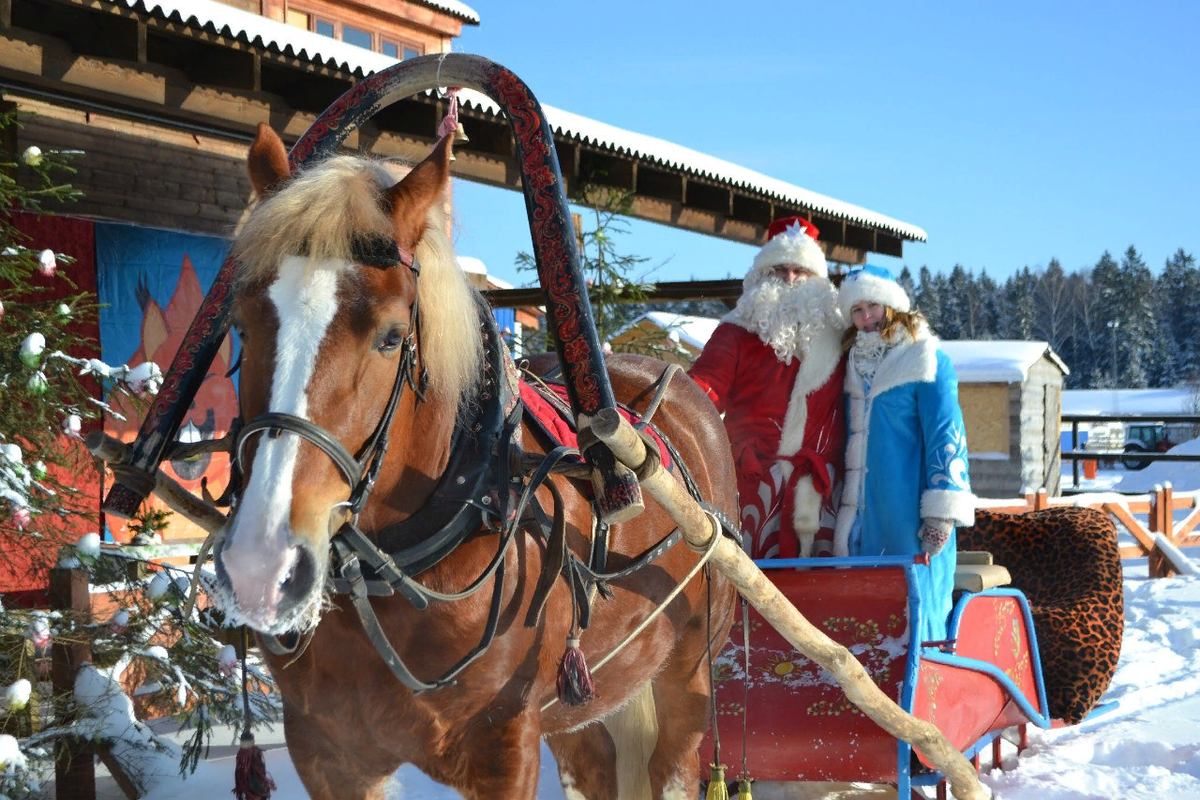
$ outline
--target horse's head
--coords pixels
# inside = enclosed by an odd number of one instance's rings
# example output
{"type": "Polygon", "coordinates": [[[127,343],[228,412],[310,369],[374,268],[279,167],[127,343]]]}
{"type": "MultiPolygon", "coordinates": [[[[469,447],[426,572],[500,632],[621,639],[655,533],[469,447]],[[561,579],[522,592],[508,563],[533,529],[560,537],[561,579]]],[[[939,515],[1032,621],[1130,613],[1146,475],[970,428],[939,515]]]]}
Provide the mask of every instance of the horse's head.
{"type": "Polygon", "coordinates": [[[443,199],[449,175],[449,137],[398,183],[379,163],[352,156],[334,157],[292,175],[282,140],[262,124],[247,163],[259,201],[233,243],[240,266],[233,302],[233,325],[241,340],[240,405],[246,429],[239,441],[239,459],[247,479],[215,560],[227,613],[261,631],[277,633],[313,627],[319,616],[332,535],[351,515],[350,502],[382,434],[392,434],[379,484],[421,471],[422,463],[412,434],[419,426],[416,395],[423,388],[430,401],[455,409],[478,375],[479,340],[469,288],[448,246],[443,199]]]}

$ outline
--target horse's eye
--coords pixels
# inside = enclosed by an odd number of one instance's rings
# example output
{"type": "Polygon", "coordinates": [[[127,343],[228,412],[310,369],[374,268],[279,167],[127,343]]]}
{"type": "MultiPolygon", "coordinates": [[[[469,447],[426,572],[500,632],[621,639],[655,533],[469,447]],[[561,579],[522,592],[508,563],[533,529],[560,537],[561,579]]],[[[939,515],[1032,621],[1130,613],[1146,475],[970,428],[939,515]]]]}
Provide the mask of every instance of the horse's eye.
{"type": "Polygon", "coordinates": [[[405,335],[405,330],[400,327],[394,327],[386,333],[380,342],[378,349],[382,352],[387,353],[396,350],[403,342],[405,335]]]}

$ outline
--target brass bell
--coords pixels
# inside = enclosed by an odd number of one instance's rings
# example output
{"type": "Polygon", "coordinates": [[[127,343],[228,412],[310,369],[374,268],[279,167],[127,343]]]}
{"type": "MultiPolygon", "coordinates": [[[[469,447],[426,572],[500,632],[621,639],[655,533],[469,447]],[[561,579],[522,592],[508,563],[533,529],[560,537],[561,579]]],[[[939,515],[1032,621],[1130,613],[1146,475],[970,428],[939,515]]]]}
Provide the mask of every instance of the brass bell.
{"type": "MultiPolygon", "coordinates": [[[[469,138],[461,121],[458,121],[456,129],[453,138],[453,144],[456,146],[460,144],[469,143],[469,138]]],[[[457,161],[452,148],[449,160],[452,162],[457,161]]]]}

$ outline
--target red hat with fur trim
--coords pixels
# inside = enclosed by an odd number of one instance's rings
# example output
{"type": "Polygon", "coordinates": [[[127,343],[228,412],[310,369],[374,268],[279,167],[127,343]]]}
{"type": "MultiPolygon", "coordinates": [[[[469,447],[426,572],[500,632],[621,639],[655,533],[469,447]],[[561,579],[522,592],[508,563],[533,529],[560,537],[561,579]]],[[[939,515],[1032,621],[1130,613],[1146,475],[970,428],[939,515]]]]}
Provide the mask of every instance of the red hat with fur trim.
{"type": "Polygon", "coordinates": [[[828,269],[824,254],[817,242],[819,231],[810,221],[797,216],[776,219],[768,228],[768,241],[755,257],[751,271],[757,277],[782,264],[795,264],[822,278],[828,278],[828,269]]]}

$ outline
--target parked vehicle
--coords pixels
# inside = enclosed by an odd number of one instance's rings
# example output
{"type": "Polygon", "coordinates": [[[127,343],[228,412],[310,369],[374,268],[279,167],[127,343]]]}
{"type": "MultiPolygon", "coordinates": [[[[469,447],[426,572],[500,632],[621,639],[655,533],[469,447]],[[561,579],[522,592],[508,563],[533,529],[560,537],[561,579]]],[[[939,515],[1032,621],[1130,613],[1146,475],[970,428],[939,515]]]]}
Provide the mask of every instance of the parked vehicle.
{"type": "MultiPolygon", "coordinates": [[[[1186,423],[1174,424],[1152,423],[1130,423],[1125,426],[1125,443],[1122,451],[1127,453],[1166,452],[1177,445],[1194,437],[1193,426],[1186,423]]],[[[1150,459],[1132,458],[1125,458],[1121,460],[1127,470],[1139,470],[1144,468],[1150,463],[1150,459]]]]}

